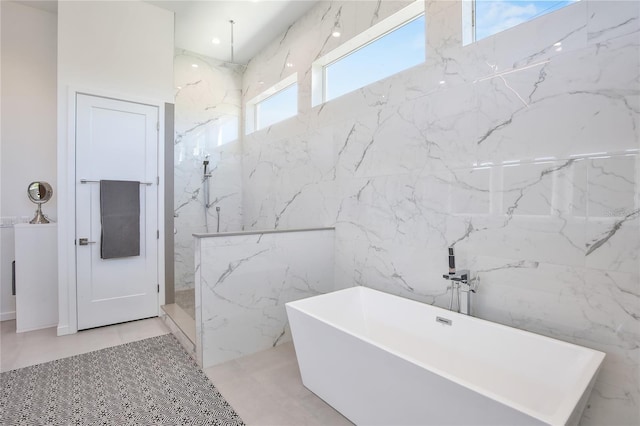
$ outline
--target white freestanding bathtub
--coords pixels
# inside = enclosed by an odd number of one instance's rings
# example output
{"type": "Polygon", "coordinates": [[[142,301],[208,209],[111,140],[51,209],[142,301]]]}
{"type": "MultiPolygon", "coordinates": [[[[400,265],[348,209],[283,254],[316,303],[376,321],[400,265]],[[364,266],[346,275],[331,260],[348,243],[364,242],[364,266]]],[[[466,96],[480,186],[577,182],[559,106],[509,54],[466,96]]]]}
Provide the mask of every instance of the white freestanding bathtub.
{"type": "Polygon", "coordinates": [[[542,424],[561,425],[578,423],[605,354],[597,351],[431,306],[363,287],[356,287],[288,303],[286,307],[303,382],[305,386],[357,425],[503,425],[542,424]]]}

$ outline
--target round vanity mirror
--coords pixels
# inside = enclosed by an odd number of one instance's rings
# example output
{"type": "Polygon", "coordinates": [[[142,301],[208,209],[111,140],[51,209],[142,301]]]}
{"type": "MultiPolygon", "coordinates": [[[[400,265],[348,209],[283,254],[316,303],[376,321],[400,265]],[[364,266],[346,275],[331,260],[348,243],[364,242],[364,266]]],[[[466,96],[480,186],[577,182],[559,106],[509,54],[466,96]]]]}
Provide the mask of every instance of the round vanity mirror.
{"type": "Polygon", "coordinates": [[[40,224],[49,223],[49,221],[42,212],[41,205],[50,200],[53,195],[53,189],[49,183],[40,181],[36,181],[29,184],[27,192],[30,200],[38,205],[35,217],[29,222],[32,224],[40,224]]]}
{"type": "Polygon", "coordinates": [[[52,188],[50,184],[46,182],[32,182],[28,187],[28,194],[31,201],[38,204],[40,203],[44,203],[50,200],[53,194],[52,188]]]}

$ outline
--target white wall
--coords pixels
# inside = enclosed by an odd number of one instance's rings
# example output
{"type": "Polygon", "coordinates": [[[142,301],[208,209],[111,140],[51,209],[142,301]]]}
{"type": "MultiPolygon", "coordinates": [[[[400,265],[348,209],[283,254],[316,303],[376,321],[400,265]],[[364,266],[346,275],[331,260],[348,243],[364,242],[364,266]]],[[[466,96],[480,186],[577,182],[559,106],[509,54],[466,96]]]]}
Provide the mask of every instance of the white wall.
{"type": "Polygon", "coordinates": [[[468,267],[479,284],[475,300],[476,316],[601,350],[608,353],[583,419],[583,425],[640,423],[640,394],[638,348],[640,325],[638,318],[640,247],[640,135],[638,83],[640,76],[640,10],[636,1],[582,1],[462,48],[460,1],[426,1],[427,62],[317,107],[310,108],[311,62],[394,10],[398,3],[383,1],[323,1],[249,63],[243,82],[245,101],[254,97],[260,80],[268,87],[294,71],[300,76],[299,115],[243,138],[243,219],[246,229],[292,228],[336,225],[336,286],[363,285],[440,306],[448,305],[447,284],[440,276],[447,271],[447,246],[456,245],[459,267],[468,267]],[[345,36],[339,42],[329,36],[337,20],[345,36]]]}
{"type": "MultiPolygon", "coordinates": [[[[29,183],[36,180],[45,180],[53,186],[54,196],[43,208],[44,213],[54,220],[57,216],[58,192],[56,166],[56,56],[57,22],[54,14],[13,2],[1,1],[1,108],[2,113],[0,185],[1,203],[0,215],[4,218],[15,216],[33,216],[35,205],[29,201],[26,190],[29,183]]],[[[2,238],[0,256],[0,319],[10,319],[15,308],[15,297],[11,296],[11,262],[13,258],[13,228],[1,227],[0,234],[2,238]]]]}
{"type": "MultiPolygon", "coordinates": [[[[174,47],[173,36],[174,24],[173,13],[141,1],[122,2],[106,1],[74,2],[58,2],[58,183],[63,190],[59,192],[59,279],[60,321],[58,332],[62,334],[75,331],[75,316],[74,211],[73,143],[69,129],[69,120],[73,115],[73,105],[69,103],[70,91],[75,90],[160,105],[161,114],[165,102],[173,103],[173,61],[174,47]]],[[[164,259],[164,237],[161,230],[160,259],[164,259]]],[[[164,140],[164,123],[161,115],[160,141],[164,140]]],[[[163,206],[159,207],[159,222],[164,220],[163,206]]],[[[161,176],[160,194],[165,193],[161,176]]],[[[164,294],[161,288],[161,300],[164,294]]]]}

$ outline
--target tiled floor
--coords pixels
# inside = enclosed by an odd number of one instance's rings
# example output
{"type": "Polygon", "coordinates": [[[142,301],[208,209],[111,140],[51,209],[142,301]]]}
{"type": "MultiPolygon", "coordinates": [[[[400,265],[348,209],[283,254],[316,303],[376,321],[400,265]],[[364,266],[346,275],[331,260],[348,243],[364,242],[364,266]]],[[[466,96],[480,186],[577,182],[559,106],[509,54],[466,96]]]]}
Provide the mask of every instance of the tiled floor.
{"type": "Polygon", "coordinates": [[[56,332],[56,327],[22,333],[15,333],[15,320],[0,322],[0,371],[7,371],[101,349],[156,336],[168,333],[168,329],[160,318],[148,319],[82,331],[75,334],[57,337],[56,332]]]}
{"type": "Polygon", "coordinates": [[[248,425],[352,425],[349,421],[302,385],[293,344],[286,343],[271,349],[205,369],[206,374],[236,411],[248,425]]]}
{"type": "MultiPolygon", "coordinates": [[[[248,425],[300,426],[305,425],[352,425],[349,421],[304,387],[301,382],[293,345],[286,343],[272,349],[225,363],[205,370],[206,374],[248,425]]],[[[72,335],[57,337],[55,328],[15,334],[15,321],[1,322],[0,345],[0,371],[6,371],[105,348],[168,333],[167,327],[160,318],[149,319],[84,331],[72,335]]]]}

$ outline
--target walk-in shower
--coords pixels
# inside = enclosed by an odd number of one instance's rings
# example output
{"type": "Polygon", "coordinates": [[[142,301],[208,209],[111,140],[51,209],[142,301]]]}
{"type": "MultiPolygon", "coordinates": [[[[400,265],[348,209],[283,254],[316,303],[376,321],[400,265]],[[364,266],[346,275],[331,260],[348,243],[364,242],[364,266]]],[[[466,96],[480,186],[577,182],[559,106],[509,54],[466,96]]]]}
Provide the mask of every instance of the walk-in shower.
{"type": "Polygon", "coordinates": [[[195,318],[194,273],[195,250],[193,234],[206,234],[241,229],[241,150],[238,141],[239,137],[242,96],[242,77],[244,66],[236,65],[183,50],[177,49],[174,61],[175,99],[174,141],[172,145],[174,158],[174,209],[176,234],[174,240],[174,303],[188,317],[195,318]]]}

